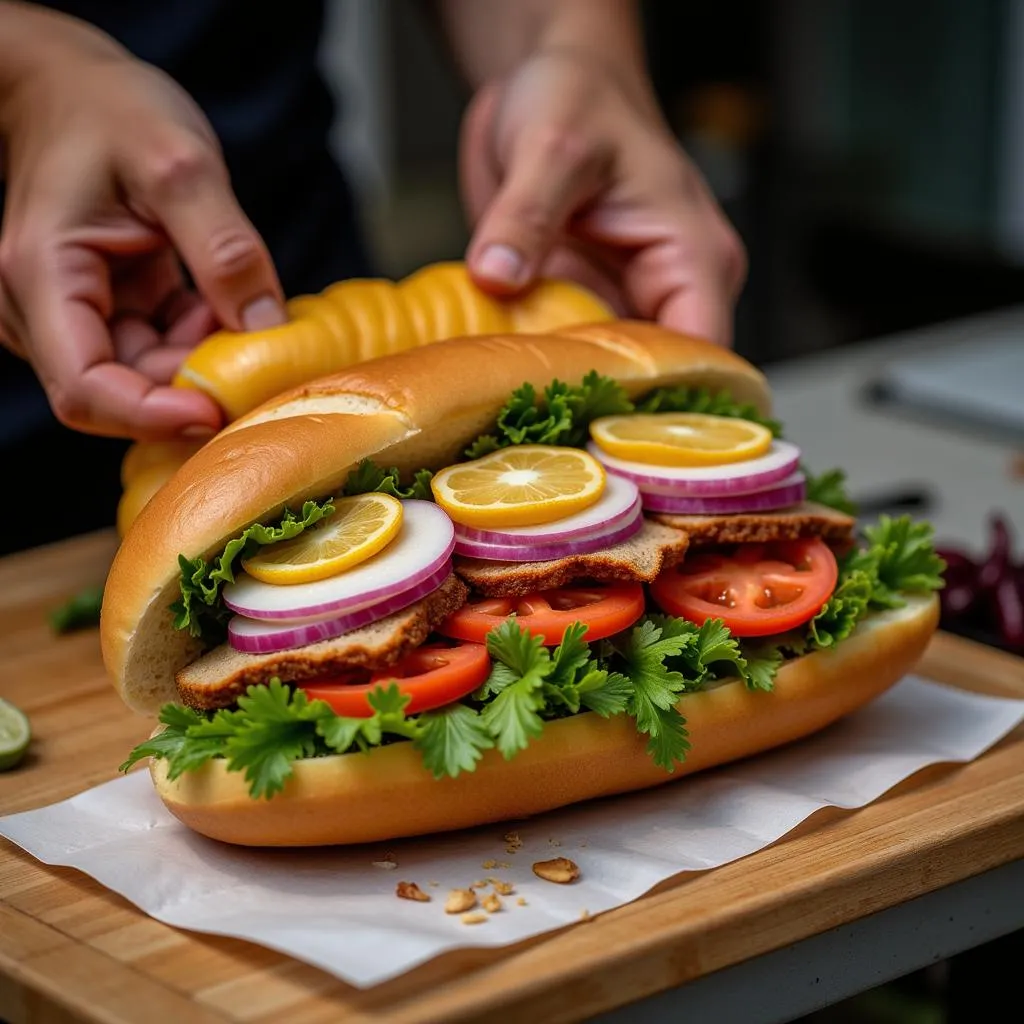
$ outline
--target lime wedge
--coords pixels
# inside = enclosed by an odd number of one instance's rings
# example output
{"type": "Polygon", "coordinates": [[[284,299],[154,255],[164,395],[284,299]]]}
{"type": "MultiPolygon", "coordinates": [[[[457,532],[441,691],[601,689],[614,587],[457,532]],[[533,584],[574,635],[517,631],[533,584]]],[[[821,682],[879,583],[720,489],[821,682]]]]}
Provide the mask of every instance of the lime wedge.
{"type": "Polygon", "coordinates": [[[29,721],[25,714],[12,704],[0,698],[0,771],[4,771],[15,767],[23,758],[28,748],[31,738],[31,731],[29,721]]]}

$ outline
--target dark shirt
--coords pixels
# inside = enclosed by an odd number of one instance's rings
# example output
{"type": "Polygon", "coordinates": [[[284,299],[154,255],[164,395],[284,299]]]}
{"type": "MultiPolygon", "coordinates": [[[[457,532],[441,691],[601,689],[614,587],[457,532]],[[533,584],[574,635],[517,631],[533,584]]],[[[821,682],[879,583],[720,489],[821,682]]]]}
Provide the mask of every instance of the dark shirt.
{"type": "MultiPolygon", "coordinates": [[[[302,0],[286,5],[260,0],[64,0],[43,5],[79,18],[105,31],[139,58],[164,70],[185,88],[205,113],[219,138],[237,199],[268,246],[287,296],[317,291],[336,280],[372,274],[349,184],[332,157],[327,139],[336,115],[334,101],[318,70],[317,55],[324,23],[323,0],[302,0]]],[[[78,483],[79,512],[72,533],[112,523],[117,490],[116,469],[124,444],[76,436],[55,422],[43,393],[27,365],[0,349],[0,455],[6,463],[15,451],[27,455],[18,491],[24,498],[35,492],[33,482],[49,459],[48,473],[63,472],[65,496],[78,483]],[[77,451],[79,469],[67,459],[77,451]]],[[[0,511],[0,535],[7,523],[0,511]]],[[[31,535],[49,539],[46,529],[31,535]]],[[[0,539],[0,552],[11,548],[0,539]]]]}

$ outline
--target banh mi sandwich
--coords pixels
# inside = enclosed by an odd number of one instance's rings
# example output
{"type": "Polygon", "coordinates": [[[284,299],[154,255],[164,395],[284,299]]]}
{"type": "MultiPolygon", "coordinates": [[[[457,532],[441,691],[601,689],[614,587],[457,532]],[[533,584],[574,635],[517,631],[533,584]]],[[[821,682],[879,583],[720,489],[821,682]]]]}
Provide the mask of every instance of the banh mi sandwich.
{"type": "Polygon", "coordinates": [[[618,321],[545,335],[461,338],[377,359],[285,393],[237,420],[195,454],[141,512],[118,549],[105,589],[100,631],[105,664],[125,703],[161,723],[121,767],[148,757],[157,794],[178,819],[202,834],[235,844],[281,846],[376,841],[521,818],[586,799],[649,787],[785,743],[824,728],[893,685],[914,665],[936,627],[942,568],[926,524],[885,518],[859,535],[843,506],[839,475],[810,478],[796,446],[773,420],[765,376],[733,352],[647,324],[618,321]]]}

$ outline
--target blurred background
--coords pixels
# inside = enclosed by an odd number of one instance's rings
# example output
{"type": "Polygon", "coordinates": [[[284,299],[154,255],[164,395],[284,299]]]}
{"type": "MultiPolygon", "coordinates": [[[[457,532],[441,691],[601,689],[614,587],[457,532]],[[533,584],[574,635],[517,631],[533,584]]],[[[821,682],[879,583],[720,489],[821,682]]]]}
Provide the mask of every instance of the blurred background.
{"type": "MultiPolygon", "coordinates": [[[[642,3],[650,64],[660,101],[673,130],[706,175],[749,248],[752,272],[739,309],[737,348],[762,364],[1020,301],[1024,286],[1024,3],[1013,0],[745,0],[717,5],[648,0],[642,3]]],[[[465,97],[414,0],[335,0],[323,54],[325,71],[345,97],[334,143],[361,188],[364,216],[382,273],[398,277],[433,259],[460,258],[467,238],[458,199],[454,159],[459,120],[465,97]]]]}

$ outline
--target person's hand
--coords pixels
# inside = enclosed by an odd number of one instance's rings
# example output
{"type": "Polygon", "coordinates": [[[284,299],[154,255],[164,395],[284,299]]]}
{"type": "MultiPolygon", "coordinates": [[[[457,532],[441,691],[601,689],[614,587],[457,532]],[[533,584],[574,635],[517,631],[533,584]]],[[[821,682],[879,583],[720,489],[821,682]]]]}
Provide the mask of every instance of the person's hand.
{"type": "Polygon", "coordinates": [[[132,58],[106,37],[71,20],[51,18],[53,24],[39,55],[6,98],[2,112],[6,158],[6,208],[0,247],[0,341],[33,365],[56,416],[65,425],[84,432],[149,440],[212,433],[223,421],[216,404],[199,390],[166,387],[189,350],[220,324],[233,329],[269,327],[285,321],[281,289],[265,246],[236,202],[213,130],[190,98],[163,73],[132,58]],[[198,291],[187,288],[180,264],[186,265],[198,291]]]}
{"type": "Polygon", "coordinates": [[[472,275],[482,288],[497,294],[519,292],[539,276],[566,277],[590,287],[608,300],[619,315],[635,316],[727,345],[731,344],[734,307],[746,275],[746,251],[695,166],[680,149],[651,101],[631,90],[600,62],[583,54],[562,51],[537,54],[506,80],[485,85],[474,98],[463,121],[460,162],[464,198],[475,230],[466,256],[472,275]]]}

